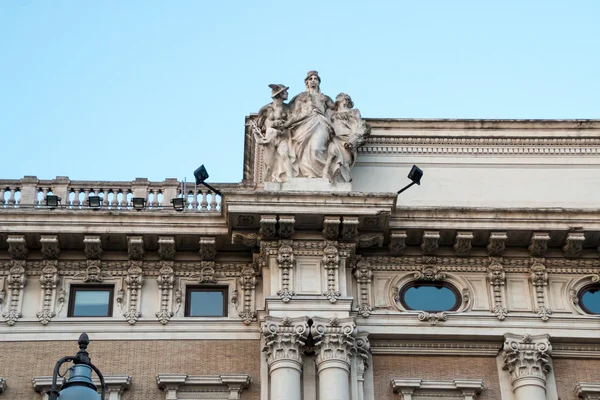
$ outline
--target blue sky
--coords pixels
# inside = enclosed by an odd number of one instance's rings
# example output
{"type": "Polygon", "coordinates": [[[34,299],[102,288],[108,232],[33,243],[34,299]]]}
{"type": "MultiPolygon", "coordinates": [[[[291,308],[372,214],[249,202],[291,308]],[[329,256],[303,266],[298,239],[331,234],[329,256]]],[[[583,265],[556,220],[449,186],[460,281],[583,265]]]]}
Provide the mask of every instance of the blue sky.
{"type": "Polygon", "coordinates": [[[292,96],[303,90],[303,79],[310,68],[320,71],[323,93],[333,96],[342,91],[350,94],[365,117],[408,118],[600,118],[600,1],[532,0],[346,1],[160,1],[156,0],[52,1],[3,0],[0,4],[0,120],[1,178],[19,178],[30,174],[46,180],[62,174],[74,179],[113,180],[191,178],[193,170],[202,163],[208,167],[212,182],[236,182],[242,179],[244,117],[270,101],[269,83],[288,84],[292,96]]]}

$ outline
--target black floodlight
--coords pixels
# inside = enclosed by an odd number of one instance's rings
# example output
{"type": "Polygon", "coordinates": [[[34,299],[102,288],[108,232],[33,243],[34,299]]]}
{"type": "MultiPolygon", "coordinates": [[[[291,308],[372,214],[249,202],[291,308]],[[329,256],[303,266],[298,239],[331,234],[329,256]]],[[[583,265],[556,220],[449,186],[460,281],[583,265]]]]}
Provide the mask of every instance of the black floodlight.
{"type": "Polygon", "coordinates": [[[88,199],[88,206],[91,208],[98,209],[102,207],[102,197],[98,196],[89,196],[88,199]]]}
{"type": "Polygon", "coordinates": [[[173,208],[177,211],[183,211],[185,207],[185,199],[183,198],[174,198],[170,200],[173,205],[173,208]]]}
{"type": "Polygon", "coordinates": [[[204,165],[202,165],[194,171],[194,176],[196,180],[196,184],[200,184],[205,186],[215,193],[216,194],[221,195],[221,192],[205,182],[207,178],[208,180],[209,175],[204,165]]]}
{"type": "Polygon", "coordinates": [[[144,210],[146,202],[145,198],[138,197],[134,197],[131,201],[134,209],[138,211],[144,210]]]}
{"type": "Polygon", "coordinates": [[[423,171],[415,165],[414,164],[408,175],[408,177],[412,182],[397,192],[397,194],[400,194],[415,184],[416,184],[420,185],[420,181],[423,175],[423,171]]]}
{"type": "Polygon", "coordinates": [[[57,196],[53,195],[47,195],[45,199],[46,206],[53,209],[58,207],[61,200],[61,198],[57,196]]]}

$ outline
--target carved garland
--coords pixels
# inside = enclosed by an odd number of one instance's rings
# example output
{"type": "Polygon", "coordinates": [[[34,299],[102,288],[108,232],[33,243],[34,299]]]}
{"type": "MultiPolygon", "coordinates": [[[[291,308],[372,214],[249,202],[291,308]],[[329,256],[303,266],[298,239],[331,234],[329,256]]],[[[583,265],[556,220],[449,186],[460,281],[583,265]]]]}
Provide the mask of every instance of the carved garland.
{"type": "Polygon", "coordinates": [[[56,314],[54,310],[54,306],[56,295],[56,289],[58,281],[57,266],[56,268],[57,262],[54,260],[46,260],[46,265],[43,269],[40,277],[41,289],[40,311],[36,313],[36,316],[43,325],[47,325],[56,314]]]}
{"type": "Polygon", "coordinates": [[[276,293],[284,303],[289,302],[296,293],[290,289],[290,271],[293,267],[295,263],[292,246],[290,241],[281,241],[281,245],[278,250],[277,262],[280,269],[280,275],[281,289],[276,293]]]}
{"type": "Polygon", "coordinates": [[[507,308],[505,307],[504,290],[506,274],[499,258],[490,258],[490,264],[488,270],[488,280],[490,284],[494,301],[494,306],[492,311],[500,321],[504,320],[508,312],[507,308]]]}
{"type": "Polygon", "coordinates": [[[322,294],[328,299],[330,303],[336,303],[341,295],[340,291],[338,290],[339,270],[339,265],[340,259],[337,248],[333,244],[329,244],[323,251],[324,254],[322,260],[323,267],[325,268],[327,276],[327,291],[322,294]]]}
{"type": "Polygon", "coordinates": [[[23,289],[26,283],[25,266],[25,260],[13,260],[13,267],[10,269],[8,278],[9,298],[8,302],[9,306],[8,310],[2,315],[8,325],[14,325],[18,319],[22,316],[21,312],[23,295],[23,289]]]}

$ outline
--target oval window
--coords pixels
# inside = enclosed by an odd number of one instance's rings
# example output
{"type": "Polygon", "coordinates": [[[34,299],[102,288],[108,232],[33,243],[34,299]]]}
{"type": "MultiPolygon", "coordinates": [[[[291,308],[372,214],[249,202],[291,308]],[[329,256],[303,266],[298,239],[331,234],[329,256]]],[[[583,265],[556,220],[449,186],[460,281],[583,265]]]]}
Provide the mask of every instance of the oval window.
{"type": "Polygon", "coordinates": [[[598,284],[584,287],[579,292],[579,303],[581,307],[586,313],[593,314],[600,314],[600,285],[596,285],[598,284]]]}
{"type": "Polygon", "coordinates": [[[417,282],[408,283],[402,290],[400,294],[400,300],[403,306],[408,310],[414,310],[431,312],[452,311],[458,309],[460,302],[460,296],[455,288],[447,283],[433,282],[417,282]]]}

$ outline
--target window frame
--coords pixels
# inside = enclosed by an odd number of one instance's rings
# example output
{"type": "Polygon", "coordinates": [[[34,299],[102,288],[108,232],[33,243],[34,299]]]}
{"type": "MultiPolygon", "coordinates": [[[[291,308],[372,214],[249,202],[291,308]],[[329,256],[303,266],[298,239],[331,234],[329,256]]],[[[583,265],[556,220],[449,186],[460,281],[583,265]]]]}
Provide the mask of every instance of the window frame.
{"type": "Polygon", "coordinates": [[[184,313],[184,317],[199,318],[221,318],[228,317],[228,308],[229,304],[228,297],[229,286],[206,286],[190,285],[186,285],[185,306],[184,313]],[[210,315],[190,315],[191,307],[191,292],[221,292],[223,295],[223,315],[218,316],[210,315]]]}
{"type": "Polygon", "coordinates": [[[100,318],[113,317],[114,287],[116,286],[108,284],[101,285],[95,284],[89,285],[83,284],[79,284],[73,285],[72,283],[69,290],[69,301],[67,317],[72,318],[100,318]],[[87,291],[109,291],[108,310],[107,315],[99,316],[81,316],[83,315],[74,316],[75,303],[76,299],[76,293],[78,290],[87,291]]]}
{"type": "Polygon", "coordinates": [[[399,294],[399,300],[402,306],[405,310],[412,311],[422,311],[431,313],[434,312],[448,312],[457,311],[460,307],[462,303],[462,297],[458,289],[449,283],[445,282],[437,281],[428,281],[418,280],[409,282],[402,287],[399,294]],[[444,287],[451,290],[455,296],[456,300],[454,305],[448,310],[427,310],[415,309],[411,307],[406,303],[404,299],[406,291],[411,288],[416,287],[422,287],[420,286],[444,287]]]}
{"type": "Polygon", "coordinates": [[[577,293],[578,304],[583,312],[590,315],[600,315],[600,313],[596,313],[589,310],[584,304],[583,299],[583,295],[591,289],[595,288],[596,291],[600,291],[600,284],[596,283],[591,283],[593,284],[588,284],[580,288],[577,293]]]}

